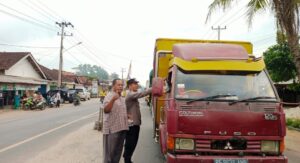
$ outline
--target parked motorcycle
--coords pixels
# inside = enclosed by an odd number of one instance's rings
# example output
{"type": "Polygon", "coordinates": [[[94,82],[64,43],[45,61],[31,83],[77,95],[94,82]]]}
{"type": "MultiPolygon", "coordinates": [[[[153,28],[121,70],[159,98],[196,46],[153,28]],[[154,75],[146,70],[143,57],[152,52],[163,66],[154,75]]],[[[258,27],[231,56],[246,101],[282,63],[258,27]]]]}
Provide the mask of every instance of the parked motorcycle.
{"type": "Polygon", "coordinates": [[[52,97],[48,96],[47,99],[47,105],[50,109],[51,108],[55,106],[55,98],[53,95],[52,97]]]}
{"type": "Polygon", "coordinates": [[[43,110],[46,108],[46,102],[44,98],[42,100],[38,101],[36,101],[36,105],[35,105],[34,109],[38,109],[43,110]]]}
{"type": "Polygon", "coordinates": [[[24,106],[25,110],[28,110],[32,108],[34,104],[33,102],[33,98],[31,97],[30,97],[24,100],[24,106]]]}
{"type": "Polygon", "coordinates": [[[35,100],[31,97],[27,99],[24,106],[25,106],[25,109],[27,110],[31,109],[30,110],[38,109],[43,110],[46,108],[46,102],[44,98],[43,98],[39,100],[35,100]]]}

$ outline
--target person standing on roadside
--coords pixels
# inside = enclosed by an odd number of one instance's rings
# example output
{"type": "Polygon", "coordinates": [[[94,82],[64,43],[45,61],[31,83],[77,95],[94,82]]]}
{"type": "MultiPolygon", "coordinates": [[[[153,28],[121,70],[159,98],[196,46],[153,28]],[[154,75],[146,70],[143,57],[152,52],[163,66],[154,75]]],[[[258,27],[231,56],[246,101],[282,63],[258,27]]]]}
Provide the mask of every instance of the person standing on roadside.
{"type": "Polygon", "coordinates": [[[58,109],[60,107],[60,103],[61,99],[60,91],[58,91],[55,96],[56,106],[58,109]]]}
{"type": "Polygon", "coordinates": [[[131,159],[135,149],[138,141],[140,128],[141,122],[141,115],[139,103],[138,99],[144,97],[152,93],[152,88],[150,88],[144,91],[140,92],[138,92],[139,85],[137,80],[133,78],[127,81],[127,84],[129,91],[126,96],[126,102],[127,112],[129,116],[132,120],[132,124],[130,124],[129,130],[126,135],[125,144],[125,148],[123,156],[124,158],[124,162],[127,163],[132,163],[131,159]]]}
{"type": "Polygon", "coordinates": [[[118,79],[114,79],[112,85],[112,90],[106,96],[104,100],[104,106],[103,129],[103,163],[119,163],[122,154],[124,142],[126,136],[126,132],[128,129],[128,120],[126,106],[125,102],[125,98],[121,96],[123,88],[122,80],[118,79]]]}

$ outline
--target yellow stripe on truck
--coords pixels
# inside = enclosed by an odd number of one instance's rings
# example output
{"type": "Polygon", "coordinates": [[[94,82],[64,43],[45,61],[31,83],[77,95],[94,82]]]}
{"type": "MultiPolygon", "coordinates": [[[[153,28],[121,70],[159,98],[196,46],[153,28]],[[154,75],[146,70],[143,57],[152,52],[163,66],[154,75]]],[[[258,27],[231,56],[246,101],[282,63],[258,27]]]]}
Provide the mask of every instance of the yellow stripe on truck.
{"type": "Polygon", "coordinates": [[[187,61],[177,57],[174,57],[169,63],[170,68],[171,66],[176,65],[182,69],[188,71],[210,70],[230,70],[235,71],[233,70],[242,71],[261,71],[265,68],[265,64],[263,60],[262,59],[258,61],[253,61],[247,60],[249,61],[233,60],[221,60],[197,61],[187,61]]]}

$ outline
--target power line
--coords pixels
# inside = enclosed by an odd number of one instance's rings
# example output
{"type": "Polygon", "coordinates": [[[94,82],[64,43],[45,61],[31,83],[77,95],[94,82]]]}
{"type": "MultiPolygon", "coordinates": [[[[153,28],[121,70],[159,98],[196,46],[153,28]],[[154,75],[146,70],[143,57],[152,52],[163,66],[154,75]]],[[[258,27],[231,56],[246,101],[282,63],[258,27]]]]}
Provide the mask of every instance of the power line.
{"type": "Polygon", "coordinates": [[[22,45],[16,45],[10,44],[0,43],[1,46],[9,46],[16,47],[27,48],[31,48],[46,49],[54,49],[55,48],[56,49],[60,47],[50,47],[36,46],[22,45]]]}
{"type": "Polygon", "coordinates": [[[44,11],[40,8],[35,4],[30,1],[24,2],[26,1],[21,0],[20,2],[29,8],[33,11],[38,13],[44,17],[52,21],[53,22],[55,22],[55,19],[50,18],[46,13],[45,15],[45,11],[44,11]],[[28,2],[32,5],[30,5],[26,2],[28,2]],[[40,11],[42,10],[42,12],[40,11]]]}
{"type": "Polygon", "coordinates": [[[232,16],[227,18],[228,19],[223,19],[222,22],[221,20],[219,24],[227,24],[225,25],[230,24],[226,22],[230,21],[236,17],[242,17],[246,12],[247,14],[247,11],[240,15],[241,12],[245,10],[242,10],[243,7],[241,8],[232,14],[232,16]]]}
{"type": "Polygon", "coordinates": [[[87,58],[94,62],[96,61],[96,63],[100,65],[104,68],[109,70],[113,72],[110,66],[106,64],[104,63],[106,62],[102,62],[102,61],[95,53],[90,50],[86,48],[86,47],[83,43],[83,47],[85,47],[85,48],[87,51],[88,52],[83,52],[81,49],[77,48],[80,52],[89,56],[91,57],[89,58],[88,56],[87,58]],[[94,58],[96,60],[94,60],[90,58],[94,58]]]}
{"type": "MultiPolygon", "coordinates": [[[[51,9],[41,2],[41,1],[38,0],[35,2],[39,3],[39,6],[43,6],[44,9],[47,9],[42,11],[49,13],[48,14],[48,15],[54,17],[53,15],[57,15],[56,16],[63,19],[61,16],[51,9]]],[[[93,43],[86,38],[83,34],[76,29],[75,29],[78,34],[87,41],[88,44],[93,45],[91,46],[98,50],[99,49],[95,47],[93,43]]],[[[84,44],[83,47],[98,60],[98,54],[97,56],[93,51],[93,50],[90,49],[90,47],[84,44]]],[[[107,56],[113,56],[124,59],[129,60],[131,60],[125,57],[113,54],[109,52],[106,53],[108,53],[111,55],[104,55],[107,56]]],[[[100,65],[106,65],[104,66],[108,68],[109,70],[110,68],[111,67],[104,63],[100,58],[99,61],[101,61],[102,64],[100,65]]],[[[105,53],[100,52],[100,54],[104,54],[105,53]]],[[[79,49],[78,47],[75,48],[79,49]]],[[[38,7],[37,5],[36,7],[38,7]]]]}
{"type": "Polygon", "coordinates": [[[233,20],[225,24],[230,24],[238,20],[247,14],[247,10],[246,12],[243,12],[245,13],[239,16],[235,19],[231,19],[233,20]]]}
{"type": "Polygon", "coordinates": [[[17,13],[24,16],[37,22],[43,25],[48,26],[53,26],[49,24],[35,18],[31,16],[17,10],[13,8],[8,6],[1,3],[0,4],[0,5],[17,13]]]}
{"type": "Polygon", "coordinates": [[[80,64],[82,64],[82,61],[81,61],[77,58],[71,53],[69,51],[65,52],[67,53],[80,64]]]}
{"type": "MultiPolygon", "coordinates": [[[[244,10],[241,9],[245,7],[242,7],[247,4],[247,3],[240,5],[242,6],[238,11],[232,14],[226,19],[225,18],[230,12],[225,12],[225,14],[220,16],[218,20],[214,21],[216,22],[211,25],[214,26],[217,24],[217,23],[221,25],[225,23],[227,21],[231,19],[237,15],[238,15],[239,12],[244,10]],[[225,21],[223,20],[225,19],[225,21]]],[[[211,37],[213,33],[210,29],[208,29],[204,36],[204,37],[208,35],[208,38],[212,38],[211,37]]]]}
{"type": "MultiPolygon", "coordinates": [[[[92,48],[97,52],[99,52],[99,54],[102,54],[109,57],[110,56],[112,56],[122,59],[129,61],[133,59],[130,59],[123,56],[114,54],[105,50],[101,50],[98,48],[90,41],[81,33],[77,30],[75,29],[76,32],[84,39],[85,39],[85,42],[86,40],[88,44],[91,45],[92,48]],[[108,54],[105,54],[106,53],[108,54]]],[[[87,46],[85,47],[89,48],[91,47],[87,46]]],[[[76,39],[76,36],[75,37],[76,39]]]]}
{"type": "Polygon", "coordinates": [[[54,17],[52,18],[57,19],[57,17],[62,20],[64,20],[64,18],[62,17],[56,12],[43,3],[39,0],[35,1],[37,2],[47,10],[44,10],[48,12],[46,13],[50,13],[48,14],[52,16],[50,17],[54,17]]]}
{"type": "Polygon", "coordinates": [[[275,38],[274,37],[274,35],[271,35],[271,36],[263,38],[264,39],[260,39],[253,42],[254,43],[256,43],[267,40],[275,38]]]}
{"type": "Polygon", "coordinates": [[[51,31],[56,31],[55,29],[47,27],[47,26],[40,24],[31,20],[29,20],[25,18],[19,16],[8,12],[0,9],[0,12],[10,16],[18,19],[31,24],[51,31]]]}

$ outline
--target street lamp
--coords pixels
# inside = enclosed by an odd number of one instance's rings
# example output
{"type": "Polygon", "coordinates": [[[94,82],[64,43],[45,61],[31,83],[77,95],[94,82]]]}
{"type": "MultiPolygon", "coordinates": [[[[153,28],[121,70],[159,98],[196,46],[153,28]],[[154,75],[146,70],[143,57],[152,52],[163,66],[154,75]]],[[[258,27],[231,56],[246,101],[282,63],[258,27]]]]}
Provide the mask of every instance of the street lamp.
{"type": "Polygon", "coordinates": [[[79,42],[74,45],[66,49],[65,48],[63,52],[65,52],[75,47],[76,46],[80,45],[81,44],[83,43],[81,42],[79,42]]]}
{"type": "MultiPolygon", "coordinates": [[[[62,64],[59,68],[60,68],[58,74],[58,87],[61,87],[62,85],[62,68],[63,70],[62,66],[63,68],[62,64]]],[[[83,43],[81,42],[79,42],[74,45],[62,51],[61,50],[61,54],[69,50],[74,47],[79,45],[83,43]]],[[[62,63],[62,54],[61,56],[61,65],[62,63]]]]}

